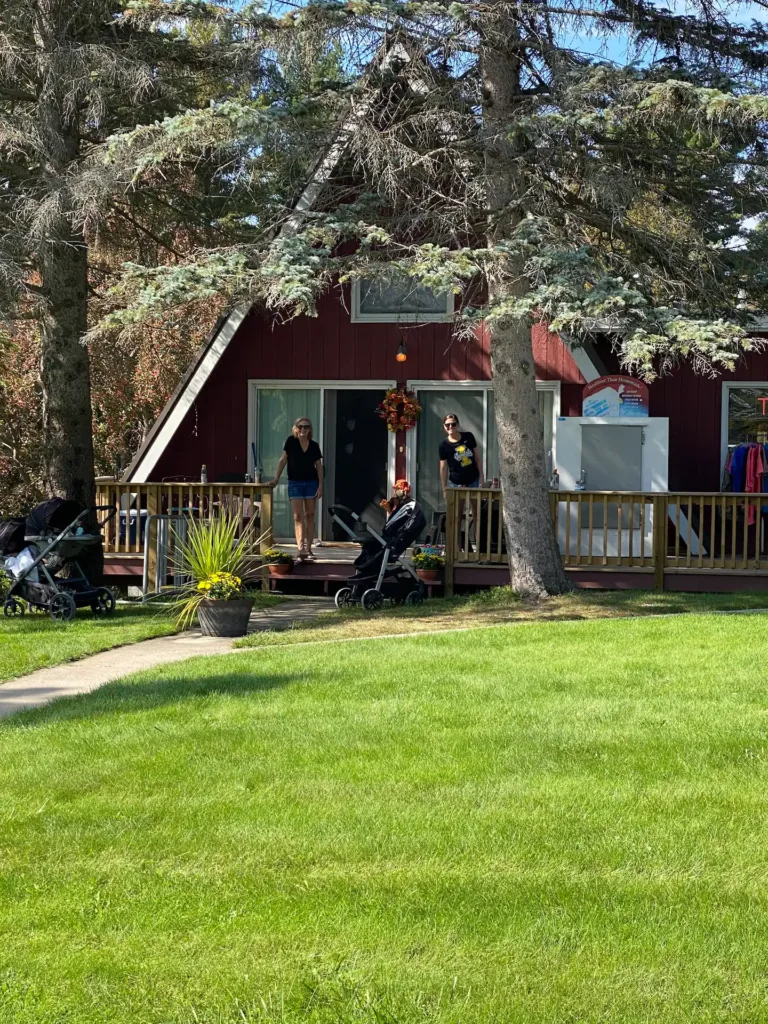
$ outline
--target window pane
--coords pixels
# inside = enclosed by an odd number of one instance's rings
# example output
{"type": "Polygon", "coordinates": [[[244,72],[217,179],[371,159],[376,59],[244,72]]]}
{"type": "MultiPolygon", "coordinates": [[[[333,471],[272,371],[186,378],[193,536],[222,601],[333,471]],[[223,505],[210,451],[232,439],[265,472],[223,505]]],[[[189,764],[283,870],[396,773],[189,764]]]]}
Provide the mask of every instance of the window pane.
{"type": "Polygon", "coordinates": [[[746,441],[755,441],[768,444],[768,388],[746,386],[737,388],[731,387],[728,391],[728,445],[732,447],[746,441]]]}
{"type": "MultiPolygon", "coordinates": [[[[546,456],[547,473],[551,476],[552,468],[553,428],[554,412],[554,392],[550,389],[538,389],[538,406],[543,428],[544,448],[546,456]]],[[[495,417],[494,397],[492,392],[488,394],[488,415],[489,421],[488,430],[487,477],[489,481],[499,477],[499,458],[497,432],[495,417]]]]}
{"type": "Polygon", "coordinates": [[[360,313],[367,315],[392,313],[397,314],[415,314],[419,313],[442,314],[446,312],[446,294],[435,294],[431,289],[417,286],[408,278],[401,280],[380,281],[360,280],[360,313]]]}
{"type": "MultiPolygon", "coordinates": [[[[313,423],[313,437],[319,441],[320,408],[320,389],[302,389],[266,388],[258,390],[257,403],[257,431],[256,440],[257,466],[261,466],[262,480],[271,480],[274,476],[285,441],[291,432],[293,423],[299,416],[305,416],[313,423]]],[[[287,471],[284,471],[273,496],[273,537],[293,540],[294,533],[289,499],[287,493],[287,471]]]]}
{"type": "Polygon", "coordinates": [[[436,509],[444,510],[445,506],[439,475],[439,446],[446,434],[441,423],[448,413],[457,414],[461,431],[473,433],[481,449],[484,443],[483,418],[483,391],[460,388],[440,390],[423,390],[419,392],[419,399],[423,409],[418,421],[417,452],[417,496],[424,509],[428,525],[436,509]]]}

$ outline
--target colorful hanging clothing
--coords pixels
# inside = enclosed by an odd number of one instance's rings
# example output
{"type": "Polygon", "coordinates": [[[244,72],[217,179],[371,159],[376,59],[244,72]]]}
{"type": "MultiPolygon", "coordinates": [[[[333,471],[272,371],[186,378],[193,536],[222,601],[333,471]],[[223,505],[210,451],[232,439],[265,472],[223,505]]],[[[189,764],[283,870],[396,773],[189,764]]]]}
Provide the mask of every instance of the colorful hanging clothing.
{"type": "Polygon", "coordinates": [[[731,490],[735,493],[743,493],[745,490],[747,463],[748,447],[745,443],[736,447],[732,452],[727,466],[731,479],[731,490]]]}
{"type": "MultiPolygon", "coordinates": [[[[765,472],[765,466],[763,446],[758,444],[749,445],[747,457],[745,489],[747,493],[760,493],[765,472]]],[[[748,525],[754,524],[756,517],[756,507],[751,503],[748,507],[748,525]]]]}

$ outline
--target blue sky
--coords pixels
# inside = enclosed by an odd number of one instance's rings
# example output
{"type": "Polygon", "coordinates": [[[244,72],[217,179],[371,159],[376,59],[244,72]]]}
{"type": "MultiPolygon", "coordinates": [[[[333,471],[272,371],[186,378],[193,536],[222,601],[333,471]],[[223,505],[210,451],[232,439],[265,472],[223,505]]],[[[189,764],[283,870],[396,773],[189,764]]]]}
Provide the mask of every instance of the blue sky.
{"type": "MultiPolygon", "coordinates": [[[[581,31],[572,35],[567,44],[586,53],[623,64],[637,56],[633,49],[632,34],[613,33],[607,38],[600,32],[592,33],[581,31]]],[[[735,0],[715,0],[712,7],[727,17],[729,21],[739,24],[746,24],[752,21],[768,22],[768,10],[761,5],[735,0]]],[[[305,6],[307,0],[263,0],[267,9],[274,13],[284,13],[305,6]]],[[[655,5],[660,9],[668,9],[681,14],[695,14],[700,6],[688,0],[670,0],[655,5]]]]}

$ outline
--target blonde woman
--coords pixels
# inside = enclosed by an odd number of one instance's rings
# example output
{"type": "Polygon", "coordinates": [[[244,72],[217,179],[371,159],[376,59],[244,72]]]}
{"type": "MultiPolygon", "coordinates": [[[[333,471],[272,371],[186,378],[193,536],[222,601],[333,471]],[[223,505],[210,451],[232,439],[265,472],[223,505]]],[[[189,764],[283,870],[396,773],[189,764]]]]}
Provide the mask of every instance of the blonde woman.
{"type": "Polygon", "coordinates": [[[323,497],[323,474],[322,455],[319,445],[312,437],[312,424],[308,417],[299,417],[294,423],[291,435],[286,440],[273,483],[273,487],[277,485],[283,470],[287,463],[288,495],[291,503],[298,554],[300,561],[314,560],[312,545],[314,540],[316,501],[323,497]]]}

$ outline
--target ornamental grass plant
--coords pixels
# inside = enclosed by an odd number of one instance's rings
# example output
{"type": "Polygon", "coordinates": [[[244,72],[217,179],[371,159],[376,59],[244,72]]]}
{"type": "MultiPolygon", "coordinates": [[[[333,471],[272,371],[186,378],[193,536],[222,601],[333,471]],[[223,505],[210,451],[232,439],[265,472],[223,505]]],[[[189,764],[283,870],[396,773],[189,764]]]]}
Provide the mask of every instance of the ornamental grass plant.
{"type": "Polygon", "coordinates": [[[177,623],[180,628],[189,628],[196,618],[201,602],[205,600],[235,600],[246,596],[246,592],[255,581],[263,567],[255,558],[264,536],[257,536],[252,521],[241,530],[241,518],[226,513],[216,518],[208,520],[194,520],[189,523],[185,536],[178,531],[174,531],[176,556],[173,560],[173,572],[188,579],[178,590],[175,605],[178,610],[177,623]]]}

